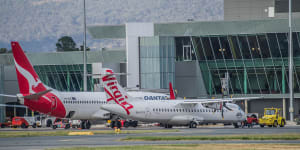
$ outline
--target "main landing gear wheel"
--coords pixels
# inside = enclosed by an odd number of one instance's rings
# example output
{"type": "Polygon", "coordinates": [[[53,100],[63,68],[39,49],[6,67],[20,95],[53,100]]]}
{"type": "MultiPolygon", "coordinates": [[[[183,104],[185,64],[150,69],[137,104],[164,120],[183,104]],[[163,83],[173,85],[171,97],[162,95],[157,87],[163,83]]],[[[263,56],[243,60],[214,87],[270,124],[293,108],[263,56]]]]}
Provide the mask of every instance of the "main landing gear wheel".
{"type": "Polygon", "coordinates": [[[278,124],[278,122],[276,121],[274,121],[273,127],[277,128],[278,124]]]}
{"type": "Polygon", "coordinates": [[[233,123],[234,128],[239,128],[239,127],[238,123],[233,123]]]}
{"type": "Polygon", "coordinates": [[[197,123],[192,121],[193,122],[190,122],[189,128],[196,128],[197,127],[197,123]]]}
{"type": "Polygon", "coordinates": [[[165,123],[165,128],[172,128],[172,125],[166,124],[165,123]]]}
{"type": "Polygon", "coordinates": [[[91,125],[90,121],[89,120],[85,120],[81,122],[81,128],[84,129],[90,129],[91,125]]]}
{"type": "Polygon", "coordinates": [[[284,127],[285,125],[285,120],[282,120],[280,126],[280,127],[284,127]]]}
{"type": "Polygon", "coordinates": [[[91,128],[91,124],[89,120],[87,120],[86,123],[86,129],[90,129],[91,128]]]}

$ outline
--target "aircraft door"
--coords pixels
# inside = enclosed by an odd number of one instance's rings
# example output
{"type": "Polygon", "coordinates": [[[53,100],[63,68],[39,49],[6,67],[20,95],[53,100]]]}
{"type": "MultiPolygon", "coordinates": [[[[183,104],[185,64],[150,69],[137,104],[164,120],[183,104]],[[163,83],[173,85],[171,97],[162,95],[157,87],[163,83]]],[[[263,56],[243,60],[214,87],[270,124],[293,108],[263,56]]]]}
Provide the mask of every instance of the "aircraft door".
{"type": "Polygon", "coordinates": [[[146,107],[145,118],[150,118],[151,114],[150,108],[148,107],[146,107]]]}

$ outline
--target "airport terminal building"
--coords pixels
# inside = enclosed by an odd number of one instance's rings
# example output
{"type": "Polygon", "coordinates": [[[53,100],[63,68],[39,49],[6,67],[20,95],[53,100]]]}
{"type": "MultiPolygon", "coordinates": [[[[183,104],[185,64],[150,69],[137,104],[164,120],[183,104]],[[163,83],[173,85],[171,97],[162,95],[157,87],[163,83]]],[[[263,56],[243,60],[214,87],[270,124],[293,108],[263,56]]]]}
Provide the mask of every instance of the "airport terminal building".
{"type": "MultiPolygon", "coordinates": [[[[221,79],[225,77],[226,73],[229,77],[229,95],[236,97],[247,97],[258,96],[264,98],[257,100],[243,101],[239,104],[248,112],[261,114],[266,107],[283,107],[284,115],[289,119],[289,102],[288,51],[288,25],[286,5],[287,0],[266,0],[262,1],[256,0],[224,0],[224,21],[209,21],[202,22],[194,21],[171,23],[128,23],[121,25],[88,25],[88,32],[95,39],[126,39],[126,45],[125,50],[102,50],[88,52],[88,73],[95,73],[100,67],[111,67],[117,72],[127,72],[129,75],[120,79],[123,86],[128,88],[151,89],[167,89],[169,82],[172,82],[180,97],[201,98],[208,98],[221,97],[221,79]]],[[[45,53],[28,54],[30,59],[43,82],[56,89],[66,91],[75,91],[82,90],[82,52],[65,52],[61,53],[45,53]]],[[[299,14],[300,2],[295,2],[293,28],[294,72],[294,109],[295,119],[300,113],[300,19],[299,14]]],[[[5,54],[0,57],[0,88],[0,93],[15,94],[18,88],[14,72],[12,55],[5,54]]],[[[94,91],[97,80],[89,76],[88,83],[89,90],[94,91]]]]}

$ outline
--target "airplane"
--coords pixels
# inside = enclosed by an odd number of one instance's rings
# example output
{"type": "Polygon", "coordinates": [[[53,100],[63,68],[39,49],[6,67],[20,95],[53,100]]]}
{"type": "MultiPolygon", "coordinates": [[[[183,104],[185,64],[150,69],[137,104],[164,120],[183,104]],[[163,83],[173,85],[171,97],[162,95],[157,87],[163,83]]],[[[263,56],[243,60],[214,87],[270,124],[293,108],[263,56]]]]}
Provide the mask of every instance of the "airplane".
{"type": "Polygon", "coordinates": [[[136,120],[146,122],[157,122],[165,126],[165,128],[172,128],[173,125],[186,125],[192,128],[196,128],[198,124],[205,123],[232,123],[237,128],[239,123],[247,119],[244,112],[237,104],[229,103],[237,100],[252,99],[258,99],[259,97],[230,98],[224,99],[204,99],[182,100],[156,101],[141,101],[134,98],[129,95],[118,83],[115,75],[111,69],[104,69],[104,67],[101,71],[101,75],[102,85],[106,94],[107,98],[107,102],[105,105],[101,105],[101,109],[103,109],[124,118],[136,120]]]}
{"type": "MultiPolygon", "coordinates": [[[[100,105],[106,104],[106,97],[104,92],[64,92],[53,89],[42,83],[42,82],[35,71],[18,42],[11,42],[12,49],[16,70],[17,77],[18,81],[20,94],[14,95],[10,95],[0,94],[0,96],[13,97],[18,98],[19,102],[32,110],[55,117],[62,118],[67,118],[79,120],[82,120],[82,128],[90,128],[91,124],[89,120],[94,119],[109,119],[111,114],[107,111],[100,109],[100,105]]],[[[168,99],[167,95],[162,93],[158,93],[139,91],[128,92],[129,95],[138,99],[168,99]]]]}

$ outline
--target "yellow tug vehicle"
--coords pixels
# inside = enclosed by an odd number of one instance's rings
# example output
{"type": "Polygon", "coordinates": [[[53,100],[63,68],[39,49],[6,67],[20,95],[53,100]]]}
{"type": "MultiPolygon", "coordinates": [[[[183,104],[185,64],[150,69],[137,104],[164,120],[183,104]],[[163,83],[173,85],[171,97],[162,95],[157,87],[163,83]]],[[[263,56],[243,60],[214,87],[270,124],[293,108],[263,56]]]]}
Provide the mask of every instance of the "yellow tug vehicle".
{"type": "Polygon", "coordinates": [[[278,127],[278,124],[280,127],[284,127],[286,123],[286,121],[284,117],[282,117],[282,112],[280,108],[264,108],[264,116],[261,118],[259,118],[259,123],[260,127],[268,126],[269,127],[278,127]]]}

